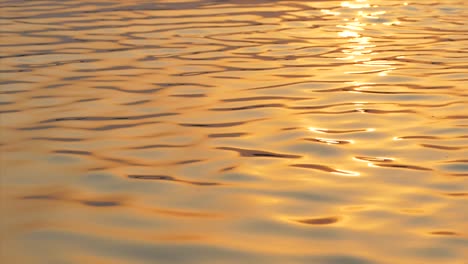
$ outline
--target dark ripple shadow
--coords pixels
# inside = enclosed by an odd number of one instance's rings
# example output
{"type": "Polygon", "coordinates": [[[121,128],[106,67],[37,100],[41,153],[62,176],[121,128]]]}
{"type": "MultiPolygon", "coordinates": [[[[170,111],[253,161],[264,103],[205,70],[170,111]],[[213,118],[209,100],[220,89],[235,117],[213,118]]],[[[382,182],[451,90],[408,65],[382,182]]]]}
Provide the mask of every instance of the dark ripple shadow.
{"type": "Polygon", "coordinates": [[[68,196],[65,193],[61,194],[43,194],[29,195],[18,197],[23,200],[53,201],[72,202],[77,202],[86,206],[95,207],[113,207],[122,206],[123,202],[119,200],[111,199],[98,199],[94,200],[88,199],[79,199],[73,198],[68,195],[68,196]]]}
{"type": "Polygon", "coordinates": [[[439,236],[458,236],[459,234],[455,232],[451,231],[433,231],[428,234],[439,236]]]}
{"type": "Polygon", "coordinates": [[[297,222],[302,224],[313,225],[328,225],[338,223],[336,222],[340,221],[340,217],[333,216],[333,217],[312,218],[301,219],[295,220],[297,222]]]}
{"type": "Polygon", "coordinates": [[[175,178],[175,177],[163,175],[128,175],[127,177],[130,179],[145,180],[164,181],[177,182],[200,186],[217,186],[222,185],[221,183],[213,182],[193,181],[183,180],[175,178]]]}
{"type": "Polygon", "coordinates": [[[314,99],[316,98],[306,97],[295,97],[277,96],[255,96],[251,97],[246,97],[234,98],[224,99],[220,101],[227,102],[241,102],[250,101],[269,100],[289,100],[293,101],[306,100],[314,99]]]}
{"type": "Polygon", "coordinates": [[[47,125],[43,125],[41,126],[34,126],[24,127],[16,128],[16,130],[23,131],[29,131],[40,130],[44,130],[56,128],[60,128],[57,126],[47,125]]]}
{"type": "Polygon", "coordinates": [[[176,145],[164,144],[155,144],[153,145],[147,145],[141,146],[129,147],[128,149],[142,150],[143,149],[151,149],[168,148],[184,148],[189,147],[195,145],[193,144],[176,145]]]}
{"type": "Polygon", "coordinates": [[[66,142],[77,142],[85,140],[86,139],[78,138],[68,138],[50,137],[34,137],[30,139],[33,140],[38,140],[49,141],[66,142]]]}
{"type": "Polygon", "coordinates": [[[138,120],[155,118],[162,117],[178,115],[178,113],[159,113],[157,114],[138,115],[134,116],[118,116],[114,117],[100,116],[88,116],[68,117],[54,118],[41,121],[38,123],[51,123],[56,122],[77,121],[104,121],[125,120],[138,120]]]}
{"type": "Polygon", "coordinates": [[[79,155],[89,156],[93,155],[93,153],[89,151],[72,150],[55,150],[54,153],[61,154],[79,155]]]}
{"type": "Polygon", "coordinates": [[[141,122],[139,123],[127,124],[123,124],[107,125],[90,128],[75,128],[78,129],[88,130],[97,131],[105,131],[112,130],[123,129],[141,126],[162,123],[160,122],[141,122]]]}
{"type": "Polygon", "coordinates": [[[365,161],[376,162],[393,162],[394,160],[395,159],[384,157],[373,157],[359,156],[354,157],[359,160],[365,161]]]}
{"type": "Polygon", "coordinates": [[[29,195],[20,197],[20,199],[29,200],[61,200],[63,197],[59,195],[53,194],[45,194],[43,195],[29,195]]]}
{"type": "Polygon", "coordinates": [[[386,163],[373,163],[373,165],[378,167],[395,168],[408,169],[413,170],[430,171],[433,169],[424,167],[413,165],[402,164],[386,163]]]}
{"type": "Polygon", "coordinates": [[[257,105],[253,105],[238,107],[219,108],[212,108],[208,110],[215,111],[233,111],[246,110],[264,108],[282,108],[285,106],[282,104],[261,104],[257,105]]]}
{"type": "Polygon", "coordinates": [[[85,201],[81,201],[81,203],[88,206],[97,207],[111,207],[123,205],[119,202],[115,201],[99,201],[87,200],[83,200],[85,201]]]}
{"type": "Polygon", "coordinates": [[[458,197],[462,198],[464,197],[468,197],[468,192],[454,192],[452,193],[445,193],[446,196],[453,197],[458,197]]]}
{"type": "Polygon", "coordinates": [[[426,144],[421,144],[421,146],[428,148],[430,148],[442,150],[463,150],[468,148],[468,147],[462,146],[461,147],[455,146],[446,146],[442,145],[426,144]]]}
{"type": "Polygon", "coordinates": [[[192,127],[211,128],[218,128],[231,127],[243,125],[249,123],[264,120],[266,119],[262,118],[260,119],[255,119],[251,120],[234,122],[218,123],[205,124],[203,123],[179,123],[180,126],[192,127]]]}
{"type": "Polygon", "coordinates": [[[97,89],[112,90],[126,93],[135,94],[151,94],[159,92],[166,88],[155,88],[151,89],[135,90],[126,89],[114,86],[96,86],[93,88],[97,89]]]}
{"type": "Polygon", "coordinates": [[[345,176],[356,176],[360,174],[356,172],[355,172],[338,169],[335,169],[331,167],[325,165],[315,164],[293,164],[289,166],[300,168],[311,169],[327,172],[345,176]]]}
{"type": "Polygon", "coordinates": [[[209,134],[208,137],[211,138],[225,138],[236,137],[240,137],[248,135],[250,135],[249,133],[245,133],[239,132],[241,133],[219,133],[209,134]]]}
{"type": "Polygon", "coordinates": [[[368,132],[371,130],[367,129],[357,129],[339,130],[328,129],[318,128],[310,128],[309,130],[313,131],[314,132],[324,133],[331,134],[344,134],[353,133],[368,132]]]}
{"type": "Polygon", "coordinates": [[[215,149],[218,149],[232,151],[239,153],[240,156],[245,157],[261,157],[276,158],[280,158],[295,159],[303,157],[298,155],[286,154],[276,153],[259,150],[245,149],[229,147],[219,147],[215,149]]]}
{"type": "Polygon", "coordinates": [[[151,102],[151,100],[136,100],[138,101],[127,102],[129,103],[124,103],[121,105],[129,105],[127,106],[134,105],[138,105],[145,104],[151,102]]]}

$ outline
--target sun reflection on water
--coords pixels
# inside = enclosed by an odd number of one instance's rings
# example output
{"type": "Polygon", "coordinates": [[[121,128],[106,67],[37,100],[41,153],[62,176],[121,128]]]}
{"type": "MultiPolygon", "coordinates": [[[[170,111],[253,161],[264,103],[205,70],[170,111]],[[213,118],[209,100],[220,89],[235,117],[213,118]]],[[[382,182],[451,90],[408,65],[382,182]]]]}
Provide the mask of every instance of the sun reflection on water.
{"type": "Polygon", "coordinates": [[[4,91],[0,105],[2,132],[0,163],[7,165],[1,170],[3,207],[7,216],[0,229],[6,230],[7,263],[152,263],[159,260],[165,263],[389,263],[455,263],[464,257],[467,187],[465,117],[466,92],[464,15],[467,6],[460,0],[404,2],[396,0],[246,1],[171,0],[157,1],[122,1],[96,0],[92,6],[84,1],[5,1],[1,60],[4,91]]]}
{"type": "MultiPolygon", "coordinates": [[[[344,17],[342,20],[346,23],[338,25],[336,27],[344,30],[338,32],[338,36],[349,39],[349,44],[341,52],[347,56],[336,59],[343,60],[350,60],[354,62],[357,67],[372,67],[374,70],[354,70],[344,72],[347,74],[357,74],[374,71],[377,76],[386,76],[392,71],[397,68],[389,66],[395,63],[384,60],[374,60],[374,57],[378,55],[379,53],[373,50],[376,46],[373,42],[373,38],[370,36],[366,36],[366,31],[370,28],[393,25],[397,25],[401,22],[395,21],[378,24],[376,22],[384,15],[386,14],[386,11],[380,10],[373,11],[372,9],[377,8],[377,5],[372,5],[366,0],[356,0],[353,2],[342,2],[341,7],[356,11],[352,11],[352,17],[344,17]]],[[[345,12],[343,13],[333,13],[336,15],[348,14],[350,12],[345,12]]]]}

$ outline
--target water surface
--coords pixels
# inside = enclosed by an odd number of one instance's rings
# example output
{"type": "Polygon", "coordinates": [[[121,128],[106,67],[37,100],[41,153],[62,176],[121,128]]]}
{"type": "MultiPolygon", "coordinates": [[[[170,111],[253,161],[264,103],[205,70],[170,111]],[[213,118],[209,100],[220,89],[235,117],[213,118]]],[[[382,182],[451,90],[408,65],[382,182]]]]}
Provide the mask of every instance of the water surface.
{"type": "Polygon", "coordinates": [[[347,1],[223,1],[207,0],[127,1],[105,0],[83,1],[2,1],[0,5],[2,15],[0,61],[1,69],[1,230],[3,263],[71,264],[76,263],[128,264],[163,263],[315,263],[338,264],[371,263],[440,263],[463,264],[468,258],[468,132],[467,114],[468,4],[462,0],[417,1],[371,0],[347,1]]]}

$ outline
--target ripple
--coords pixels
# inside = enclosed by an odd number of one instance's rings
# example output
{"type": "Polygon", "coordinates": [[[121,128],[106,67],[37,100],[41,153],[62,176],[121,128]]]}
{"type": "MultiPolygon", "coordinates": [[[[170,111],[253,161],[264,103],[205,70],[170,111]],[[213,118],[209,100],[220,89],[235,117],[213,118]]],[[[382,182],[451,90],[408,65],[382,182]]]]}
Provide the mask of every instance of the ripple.
{"type": "Polygon", "coordinates": [[[328,166],[316,164],[293,164],[292,167],[304,168],[318,170],[326,172],[330,172],[334,174],[337,174],[343,176],[358,176],[361,174],[357,172],[356,172],[338,169],[335,169],[328,166]]]}
{"type": "Polygon", "coordinates": [[[60,200],[61,198],[60,196],[56,195],[29,195],[21,197],[21,199],[25,199],[30,200],[28,199],[35,200],[60,200]]]}
{"type": "Polygon", "coordinates": [[[191,181],[178,179],[171,176],[159,175],[128,175],[128,178],[132,179],[143,180],[148,180],[167,181],[178,182],[201,186],[212,186],[221,185],[220,183],[214,182],[213,182],[191,181]]]}
{"type": "Polygon", "coordinates": [[[463,147],[447,146],[442,145],[426,144],[422,144],[420,145],[427,148],[431,148],[443,150],[460,150],[468,148],[468,147],[463,147]]]}
{"type": "Polygon", "coordinates": [[[335,139],[317,138],[305,138],[305,140],[310,141],[321,143],[330,144],[330,145],[341,144],[348,144],[355,143],[351,140],[339,140],[335,139]]]}
{"type": "Polygon", "coordinates": [[[68,138],[50,137],[34,137],[30,139],[33,140],[37,140],[50,141],[67,142],[77,142],[82,141],[85,139],[77,138],[68,138]]]}
{"type": "Polygon", "coordinates": [[[341,130],[334,130],[319,128],[311,128],[310,126],[309,130],[313,132],[321,133],[334,134],[345,134],[352,133],[367,132],[371,132],[375,130],[376,129],[371,128],[367,129],[359,129],[341,130]]]}
{"type": "Polygon", "coordinates": [[[401,2],[378,0],[320,1],[171,0],[159,1],[2,1],[0,121],[1,205],[5,263],[132,263],[160,261],[170,263],[389,263],[464,263],[467,184],[467,102],[466,22],[467,4],[459,0],[401,2]],[[397,222],[398,228],[388,229],[397,222]]]}
{"type": "Polygon", "coordinates": [[[82,201],[82,204],[89,206],[98,207],[110,207],[122,205],[121,204],[120,202],[112,201],[95,201],[85,200],[87,201],[82,201]]]}
{"type": "Polygon", "coordinates": [[[341,218],[337,217],[334,216],[332,217],[314,218],[311,218],[295,220],[296,222],[309,225],[328,225],[337,223],[340,219],[341,218]]]}
{"type": "Polygon", "coordinates": [[[242,125],[256,121],[263,120],[265,119],[254,119],[256,120],[244,121],[235,122],[219,123],[206,124],[200,123],[180,123],[179,125],[183,126],[194,127],[213,128],[233,127],[242,125]]]}
{"type": "Polygon", "coordinates": [[[120,116],[116,117],[96,116],[92,116],[74,117],[70,117],[56,118],[44,120],[39,123],[42,123],[60,122],[69,121],[87,121],[85,122],[94,121],[102,121],[123,120],[138,120],[152,118],[177,115],[176,114],[178,113],[160,113],[156,114],[141,115],[135,116],[120,116]]]}
{"type": "Polygon", "coordinates": [[[55,153],[62,154],[79,155],[89,156],[93,154],[92,152],[87,151],[71,150],[58,150],[54,151],[55,153]]]}
{"type": "Polygon", "coordinates": [[[217,149],[232,151],[238,152],[242,157],[260,157],[277,158],[281,158],[296,159],[302,157],[298,155],[282,154],[259,150],[246,149],[227,147],[218,147],[217,149]]]}
{"type": "Polygon", "coordinates": [[[250,97],[234,98],[224,99],[221,101],[226,102],[239,102],[250,101],[269,100],[290,100],[294,101],[301,100],[309,100],[314,98],[293,97],[279,96],[256,96],[254,97],[250,97]]]}
{"type": "Polygon", "coordinates": [[[455,232],[449,231],[434,231],[430,232],[431,235],[446,236],[455,236],[459,235],[455,232]]]}
{"type": "Polygon", "coordinates": [[[363,161],[380,162],[393,162],[394,160],[393,158],[383,157],[370,157],[360,156],[356,156],[355,159],[363,161]]]}
{"type": "Polygon", "coordinates": [[[240,132],[241,133],[219,133],[209,134],[208,137],[213,138],[223,138],[236,137],[240,137],[244,136],[249,135],[248,133],[244,133],[240,132]]]}
{"type": "Polygon", "coordinates": [[[220,108],[213,108],[209,110],[216,111],[233,111],[246,110],[262,108],[280,108],[285,106],[282,104],[260,104],[258,105],[253,105],[238,107],[220,108]]]}
{"type": "Polygon", "coordinates": [[[445,195],[452,197],[468,197],[468,193],[446,193],[445,195]]]}
{"type": "Polygon", "coordinates": [[[414,170],[431,171],[432,169],[419,166],[414,165],[402,164],[398,164],[380,163],[373,163],[374,166],[381,167],[394,168],[398,168],[414,170]]]}

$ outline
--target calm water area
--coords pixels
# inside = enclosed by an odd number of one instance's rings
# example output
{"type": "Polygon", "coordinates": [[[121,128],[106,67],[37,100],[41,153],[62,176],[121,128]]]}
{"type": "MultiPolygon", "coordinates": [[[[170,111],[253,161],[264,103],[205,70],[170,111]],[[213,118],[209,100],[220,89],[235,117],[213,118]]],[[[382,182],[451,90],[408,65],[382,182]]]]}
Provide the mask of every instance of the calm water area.
{"type": "Polygon", "coordinates": [[[184,0],[50,0],[38,1],[0,0],[0,212],[1,263],[12,264],[206,264],[468,264],[468,0],[352,0],[348,1],[184,0]]]}

